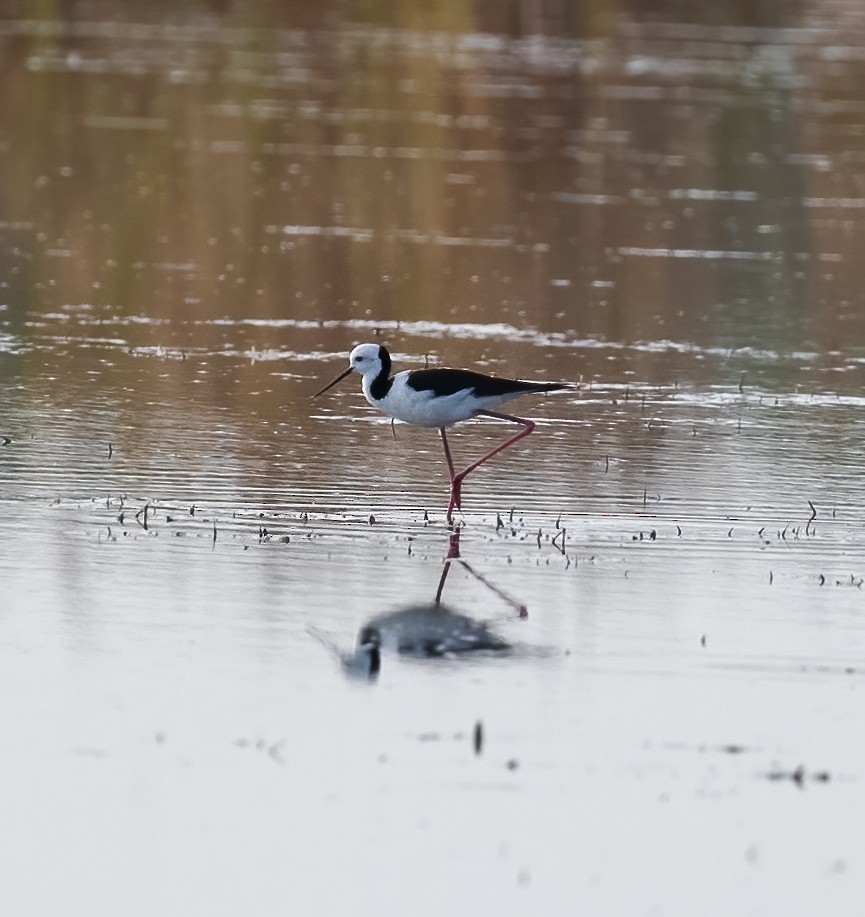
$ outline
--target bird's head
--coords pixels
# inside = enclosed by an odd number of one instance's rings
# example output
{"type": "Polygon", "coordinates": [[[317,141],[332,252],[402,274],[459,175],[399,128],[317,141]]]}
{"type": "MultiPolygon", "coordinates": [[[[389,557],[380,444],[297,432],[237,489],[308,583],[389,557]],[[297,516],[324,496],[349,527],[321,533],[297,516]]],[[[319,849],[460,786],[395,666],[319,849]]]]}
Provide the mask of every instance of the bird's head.
{"type": "Polygon", "coordinates": [[[384,346],[370,343],[363,343],[353,348],[349,355],[349,367],[331,382],[314,394],[313,398],[324,393],[354,371],[365,377],[376,378],[384,369],[385,374],[389,374],[391,362],[389,353],[384,346]]]}

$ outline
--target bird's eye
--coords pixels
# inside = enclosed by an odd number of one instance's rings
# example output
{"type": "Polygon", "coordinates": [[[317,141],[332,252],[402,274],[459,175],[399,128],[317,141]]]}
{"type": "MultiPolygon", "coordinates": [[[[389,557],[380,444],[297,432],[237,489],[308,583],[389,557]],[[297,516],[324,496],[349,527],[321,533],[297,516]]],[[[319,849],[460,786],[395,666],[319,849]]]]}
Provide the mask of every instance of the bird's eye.
{"type": "Polygon", "coordinates": [[[355,359],[356,362],[360,362],[364,361],[365,357],[361,356],[357,356],[355,359]]]}

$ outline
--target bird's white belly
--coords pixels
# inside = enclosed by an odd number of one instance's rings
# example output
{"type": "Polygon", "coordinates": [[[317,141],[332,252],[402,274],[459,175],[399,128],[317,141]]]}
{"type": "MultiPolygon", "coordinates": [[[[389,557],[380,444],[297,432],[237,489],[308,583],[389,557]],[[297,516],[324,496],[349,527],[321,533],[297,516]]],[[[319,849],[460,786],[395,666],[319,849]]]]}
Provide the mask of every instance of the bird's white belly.
{"type": "Polygon", "coordinates": [[[432,391],[415,391],[405,386],[395,384],[385,398],[376,401],[369,393],[365,391],[368,402],[385,413],[403,422],[428,427],[446,427],[471,417],[480,409],[492,409],[500,403],[500,399],[487,398],[479,399],[466,390],[449,395],[436,397],[432,391]]]}

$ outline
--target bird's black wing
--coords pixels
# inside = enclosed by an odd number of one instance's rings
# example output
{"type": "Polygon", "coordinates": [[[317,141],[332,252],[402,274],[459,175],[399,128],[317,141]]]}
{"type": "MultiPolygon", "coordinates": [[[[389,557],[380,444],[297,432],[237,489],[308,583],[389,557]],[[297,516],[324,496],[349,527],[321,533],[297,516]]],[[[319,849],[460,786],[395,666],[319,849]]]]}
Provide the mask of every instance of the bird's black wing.
{"type": "Polygon", "coordinates": [[[431,391],[440,396],[452,395],[460,391],[471,390],[477,397],[497,397],[532,392],[538,392],[555,390],[564,386],[554,383],[536,383],[495,377],[467,370],[442,368],[411,371],[407,379],[407,385],[416,391],[431,391]]]}

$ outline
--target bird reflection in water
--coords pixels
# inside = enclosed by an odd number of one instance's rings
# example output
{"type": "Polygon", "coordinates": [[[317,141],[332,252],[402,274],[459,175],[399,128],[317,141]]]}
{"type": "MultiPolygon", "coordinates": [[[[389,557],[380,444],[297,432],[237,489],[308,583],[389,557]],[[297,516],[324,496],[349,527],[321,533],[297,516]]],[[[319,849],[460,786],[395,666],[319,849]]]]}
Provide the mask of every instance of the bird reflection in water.
{"type": "Polygon", "coordinates": [[[371,618],[361,628],[354,651],[348,654],[336,651],[347,676],[375,680],[381,669],[383,654],[394,654],[415,658],[455,658],[475,654],[506,654],[511,648],[510,644],[495,632],[490,622],[477,620],[453,609],[441,600],[452,564],[458,564],[521,618],[527,617],[526,606],[518,602],[475,570],[460,554],[460,528],[450,534],[449,547],[433,603],[415,604],[371,618]]]}

